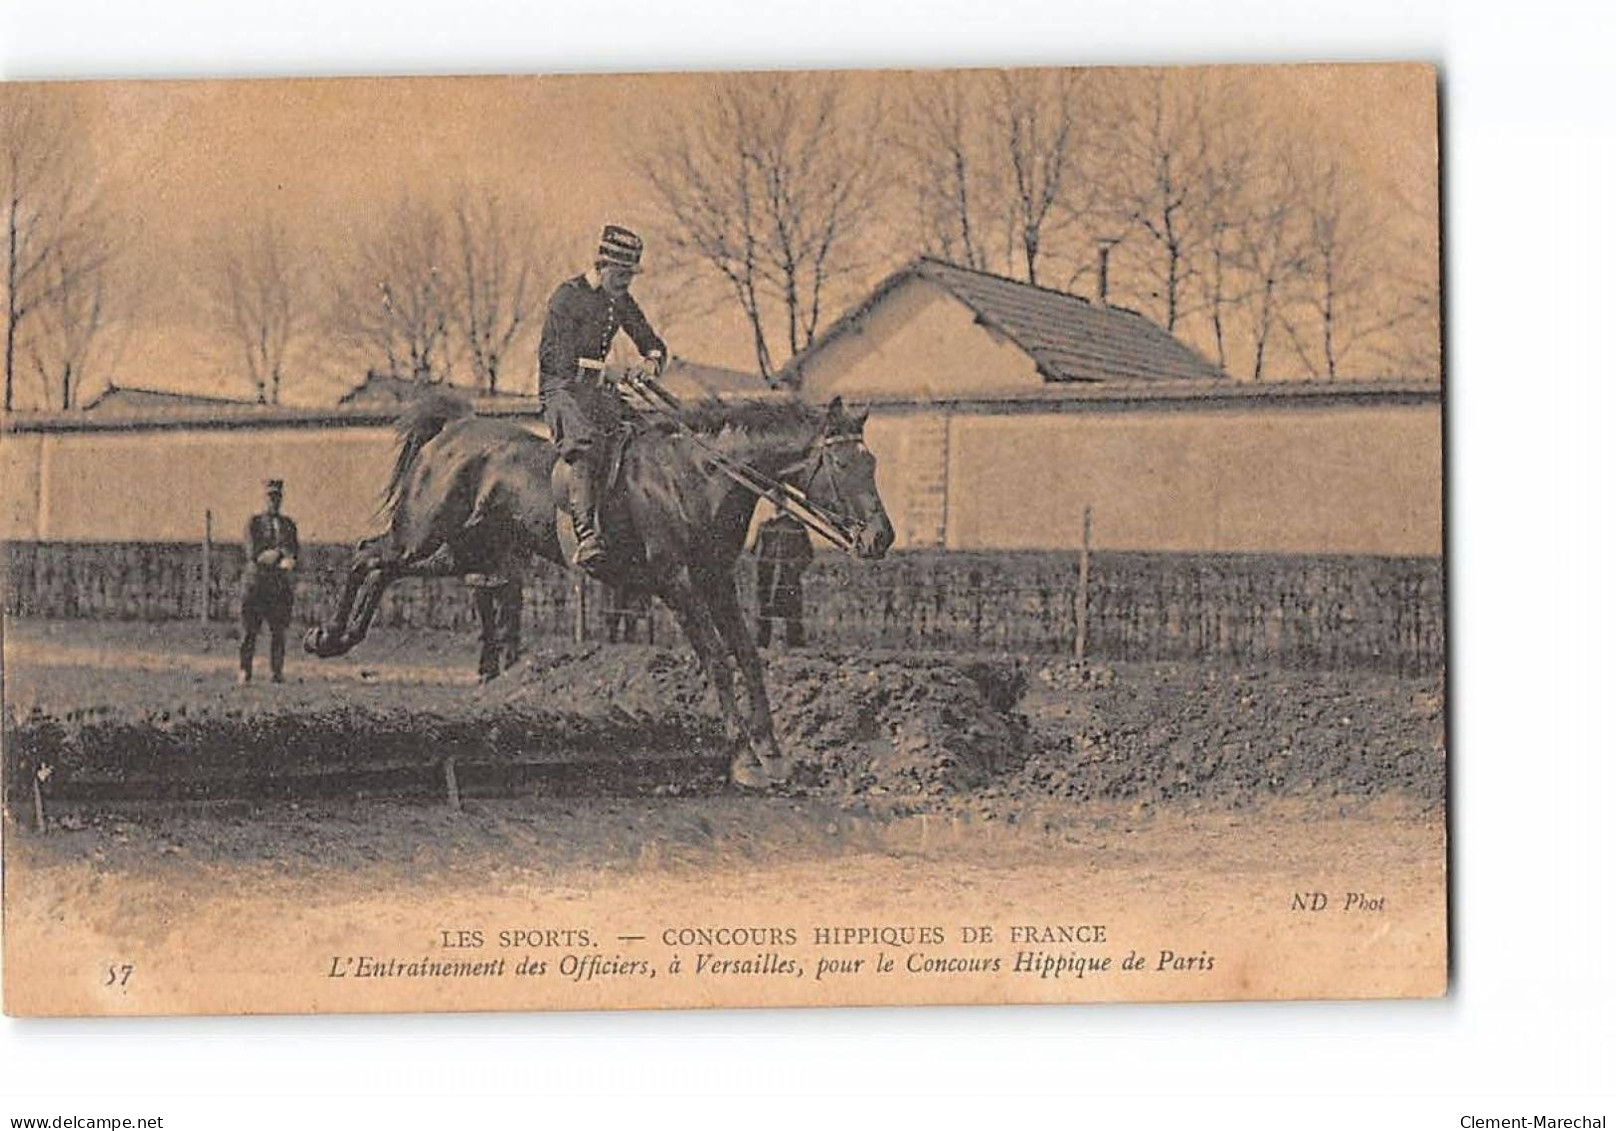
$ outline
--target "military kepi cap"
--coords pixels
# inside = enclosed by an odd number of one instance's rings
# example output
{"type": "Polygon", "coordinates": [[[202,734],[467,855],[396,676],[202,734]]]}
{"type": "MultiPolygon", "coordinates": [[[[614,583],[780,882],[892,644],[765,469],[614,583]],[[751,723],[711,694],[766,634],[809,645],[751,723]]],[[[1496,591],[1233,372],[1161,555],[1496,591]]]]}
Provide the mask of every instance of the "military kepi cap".
{"type": "Polygon", "coordinates": [[[625,228],[615,225],[605,225],[597,253],[598,262],[602,265],[616,266],[637,272],[641,269],[643,242],[637,234],[625,228]]]}

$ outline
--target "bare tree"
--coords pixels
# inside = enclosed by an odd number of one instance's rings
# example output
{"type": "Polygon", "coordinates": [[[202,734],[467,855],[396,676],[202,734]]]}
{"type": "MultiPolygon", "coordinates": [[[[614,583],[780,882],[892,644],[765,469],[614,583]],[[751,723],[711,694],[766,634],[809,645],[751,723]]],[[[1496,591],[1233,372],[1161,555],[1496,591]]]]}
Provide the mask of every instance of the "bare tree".
{"type": "Polygon", "coordinates": [[[1230,364],[1229,350],[1230,314],[1247,297],[1238,267],[1240,246],[1243,234],[1242,219],[1228,216],[1219,216],[1214,219],[1208,243],[1209,266],[1200,278],[1204,307],[1212,331],[1217,365],[1226,372],[1230,364]]]}
{"type": "Polygon", "coordinates": [[[456,325],[479,388],[494,394],[514,344],[544,311],[545,286],[553,281],[558,257],[543,243],[536,219],[488,189],[476,194],[462,189],[453,205],[453,238],[457,276],[455,280],[456,325]]]}
{"type": "Polygon", "coordinates": [[[1443,368],[1441,328],[1441,262],[1435,235],[1439,231],[1434,202],[1415,201],[1398,201],[1398,211],[1405,229],[1387,237],[1388,252],[1381,256],[1381,275],[1392,312],[1388,332],[1371,345],[1370,351],[1383,372],[1439,378],[1443,368]]]}
{"type": "Polygon", "coordinates": [[[1233,182],[1229,168],[1220,168],[1219,132],[1237,129],[1226,108],[1213,105],[1219,93],[1201,73],[1173,74],[1158,70],[1144,74],[1140,87],[1129,90],[1123,117],[1112,139],[1101,209],[1132,235],[1118,249],[1131,258],[1137,278],[1132,289],[1159,313],[1163,327],[1172,332],[1192,312],[1198,275],[1207,268],[1210,247],[1219,233],[1218,207],[1233,182]]]}
{"type": "Polygon", "coordinates": [[[987,155],[982,94],[987,79],[979,73],[948,71],[919,77],[908,103],[899,142],[909,160],[913,174],[923,249],[948,261],[979,271],[993,268],[990,251],[1004,222],[1002,168],[987,155]]]}
{"type": "Polygon", "coordinates": [[[1091,73],[1074,71],[1010,70],[927,75],[915,81],[900,139],[914,175],[923,246],[928,252],[967,267],[1020,277],[1037,284],[1042,261],[1051,253],[1053,236],[1087,216],[1095,202],[1083,170],[1106,112],[1096,93],[1099,80],[1091,73]]]}
{"type": "Polygon", "coordinates": [[[1271,154],[1259,176],[1244,192],[1246,216],[1238,228],[1237,261],[1247,283],[1239,298],[1246,315],[1246,325],[1251,351],[1251,378],[1261,382],[1267,373],[1276,331],[1284,325],[1306,279],[1309,264],[1305,204],[1292,153],[1271,154]]]}
{"type": "Polygon", "coordinates": [[[451,323],[455,307],[453,253],[440,212],[421,201],[404,196],[394,206],[378,229],[362,240],[352,262],[335,266],[329,312],[331,334],[372,372],[419,382],[446,381],[450,371],[451,323]]]}
{"type": "MultiPolygon", "coordinates": [[[[17,360],[33,319],[47,303],[57,304],[56,324],[50,328],[51,342],[41,342],[38,351],[42,358],[56,355],[63,343],[64,324],[72,323],[74,339],[86,329],[82,319],[101,309],[107,283],[102,271],[112,255],[97,185],[69,95],[21,86],[0,93],[0,188],[4,193],[4,279],[6,292],[4,361],[5,373],[4,409],[15,408],[17,360]]],[[[91,322],[102,324],[100,313],[91,322]]]]}
{"type": "Polygon", "coordinates": [[[694,124],[672,132],[645,167],[645,175],[664,214],[673,260],[688,272],[716,272],[747,319],[760,372],[772,381],[780,348],[789,356],[814,343],[834,284],[856,266],[878,191],[878,107],[854,108],[846,82],[820,76],[754,75],[720,79],[708,107],[694,124]]]}
{"type": "Polygon", "coordinates": [[[1080,71],[1046,71],[999,72],[998,126],[1010,172],[1013,224],[1027,283],[1037,284],[1038,257],[1045,249],[1045,230],[1055,216],[1080,217],[1086,213],[1093,202],[1077,192],[1079,142],[1084,140],[1079,125],[1079,98],[1083,81],[1080,71]],[[1057,203],[1065,203],[1062,212],[1056,213],[1057,203]]]}
{"type": "Polygon", "coordinates": [[[266,215],[255,225],[230,235],[203,253],[205,299],[220,333],[228,338],[241,372],[253,389],[259,403],[278,404],[296,349],[312,330],[314,322],[309,259],[280,222],[266,215]]]}
{"type": "Polygon", "coordinates": [[[1243,140],[1230,143],[1225,138],[1226,146],[1209,165],[1209,190],[1206,195],[1204,262],[1197,279],[1204,314],[1211,329],[1218,367],[1227,371],[1231,366],[1230,343],[1234,319],[1241,307],[1247,305],[1261,285],[1250,277],[1254,273],[1253,258],[1266,213],[1273,203],[1266,187],[1258,185],[1258,156],[1254,147],[1243,140]]]}
{"type": "Polygon", "coordinates": [[[1384,223],[1358,174],[1338,160],[1329,159],[1310,172],[1302,210],[1307,260],[1307,278],[1301,293],[1298,316],[1287,319],[1287,332],[1309,375],[1333,380],[1341,375],[1353,354],[1382,341],[1412,315],[1399,301],[1395,290],[1386,286],[1385,263],[1387,250],[1379,240],[1384,223]]]}
{"type": "Polygon", "coordinates": [[[78,404],[80,393],[101,347],[107,343],[106,332],[113,321],[109,300],[108,273],[104,264],[84,269],[70,250],[58,248],[45,258],[43,274],[45,285],[26,338],[26,353],[39,382],[44,404],[66,411],[78,404]]]}

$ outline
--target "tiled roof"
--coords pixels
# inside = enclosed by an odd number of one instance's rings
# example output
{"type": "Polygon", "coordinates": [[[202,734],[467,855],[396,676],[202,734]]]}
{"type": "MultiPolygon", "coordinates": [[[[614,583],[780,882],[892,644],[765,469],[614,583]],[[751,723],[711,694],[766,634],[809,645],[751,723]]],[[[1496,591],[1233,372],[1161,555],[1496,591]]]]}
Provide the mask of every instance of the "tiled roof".
{"type": "Polygon", "coordinates": [[[870,311],[898,286],[914,278],[923,278],[943,288],[973,311],[978,321],[1008,339],[1033,359],[1047,382],[1085,382],[1222,380],[1225,376],[1215,365],[1140,314],[1124,308],[1093,303],[1082,297],[922,257],[885,279],[865,301],[831,327],[811,348],[792,360],[787,371],[799,370],[805,359],[863,321],[870,311]]]}
{"type": "Polygon", "coordinates": [[[258,403],[248,400],[137,387],[125,387],[110,385],[82,407],[81,411],[99,413],[116,413],[154,411],[193,408],[255,408],[258,403]]]}
{"type": "MultiPolygon", "coordinates": [[[[338,404],[344,406],[387,407],[404,405],[423,392],[439,386],[384,374],[370,373],[363,382],[351,389],[338,400],[338,404]]],[[[533,402],[535,397],[509,392],[490,393],[457,386],[452,391],[474,398],[479,407],[489,407],[506,404],[514,405],[533,402]]]]}

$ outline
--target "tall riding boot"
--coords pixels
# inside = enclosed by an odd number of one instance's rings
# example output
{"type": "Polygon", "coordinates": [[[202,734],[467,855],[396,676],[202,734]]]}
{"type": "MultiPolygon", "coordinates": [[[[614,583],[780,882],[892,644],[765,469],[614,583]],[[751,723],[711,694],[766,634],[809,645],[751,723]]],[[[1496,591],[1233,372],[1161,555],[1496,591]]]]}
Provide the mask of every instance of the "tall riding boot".
{"type": "Polygon", "coordinates": [[[239,651],[239,664],[236,682],[242,684],[250,683],[252,677],[259,623],[249,609],[244,608],[241,620],[241,633],[239,651]]]}
{"type": "Polygon", "coordinates": [[[604,541],[599,531],[593,466],[589,454],[571,464],[571,482],[569,486],[569,508],[578,544],[572,559],[575,566],[587,568],[598,563],[605,555],[604,541]]]}
{"type": "Polygon", "coordinates": [[[285,646],[286,642],[286,624],[271,624],[271,648],[270,652],[271,670],[271,678],[273,683],[284,683],[285,646]]]}

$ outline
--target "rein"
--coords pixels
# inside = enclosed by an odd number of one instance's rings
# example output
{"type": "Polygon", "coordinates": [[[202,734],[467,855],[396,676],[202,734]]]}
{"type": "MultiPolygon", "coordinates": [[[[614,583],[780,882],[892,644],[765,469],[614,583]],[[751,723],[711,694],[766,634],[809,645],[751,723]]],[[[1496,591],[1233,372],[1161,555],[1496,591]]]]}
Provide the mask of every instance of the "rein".
{"type": "MultiPolygon", "coordinates": [[[[672,424],[688,440],[703,451],[724,474],[752,494],[769,501],[844,552],[855,552],[860,524],[845,514],[819,507],[806,496],[805,489],[819,475],[827,447],[838,443],[861,442],[858,436],[820,436],[810,446],[811,455],[783,470],[781,476],[792,476],[811,468],[802,488],[784,482],[726,454],[687,425],[680,415],[682,403],[650,376],[630,371],[620,381],[639,395],[651,410],[672,424]]],[[[831,474],[830,487],[839,507],[843,505],[842,491],[836,476],[831,474]]]]}

